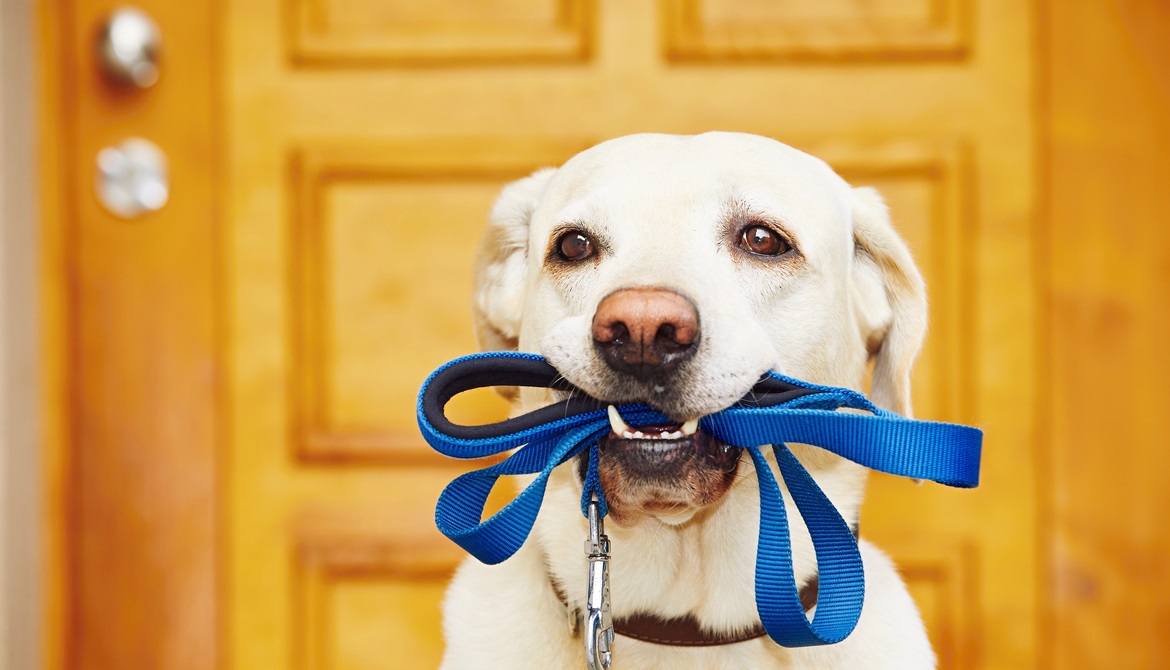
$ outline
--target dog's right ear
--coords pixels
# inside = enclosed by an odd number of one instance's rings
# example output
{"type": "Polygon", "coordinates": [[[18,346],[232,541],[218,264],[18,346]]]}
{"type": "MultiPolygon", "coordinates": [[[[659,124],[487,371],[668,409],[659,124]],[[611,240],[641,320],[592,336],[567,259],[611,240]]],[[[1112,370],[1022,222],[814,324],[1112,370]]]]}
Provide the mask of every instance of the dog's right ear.
{"type": "Polygon", "coordinates": [[[477,341],[482,351],[516,350],[522,318],[527,276],[527,255],[530,221],[544,188],[556,170],[552,168],[545,168],[505,186],[492,208],[489,223],[478,249],[475,266],[473,306],[472,310],[477,341]]]}

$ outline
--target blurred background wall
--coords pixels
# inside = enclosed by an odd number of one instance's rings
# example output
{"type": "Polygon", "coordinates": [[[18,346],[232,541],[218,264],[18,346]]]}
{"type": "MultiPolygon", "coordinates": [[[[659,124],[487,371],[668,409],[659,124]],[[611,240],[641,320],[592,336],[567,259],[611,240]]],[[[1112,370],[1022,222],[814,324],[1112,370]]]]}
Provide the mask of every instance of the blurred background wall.
{"type": "Polygon", "coordinates": [[[0,668],[38,668],[41,648],[41,545],[43,522],[40,500],[43,491],[40,470],[38,357],[39,248],[38,244],[36,139],[35,32],[36,23],[33,3],[22,0],[0,1],[0,668]]]}
{"type": "MultiPolygon", "coordinates": [[[[1165,440],[1170,241],[1163,202],[1170,176],[1170,9],[1156,0],[670,0],[635,2],[616,0],[222,0],[212,3],[140,0],[162,37],[157,76],[126,77],[103,67],[99,40],[119,4],[108,0],[43,0],[36,32],[11,19],[18,4],[3,0],[0,99],[3,116],[4,419],[41,415],[40,480],[25,424],[5,423],[5,497],[26,496],[39,481],[44,519],[29,502],[5,508],[9,639],[37,640],[49,669],[434,668],[441,653],[439,601],[461,553],[433,530],[433,500],[460,468],[426,450],[413,425],[413,395],[427,370],[475,348],[468,311],[472,257],[487,209],[503,184],[610,137],[640,131],[742,130],[776,137],[824,158],[849,181],[880,188],[931,287],[931,333],[914,375],[917,416],[978,424],[988,432],[982,487],[965,493],[873,476],[861,531],[892,554],[910,585],[944,669],[1158,668],[1170,653],[1170,545],[1161,514],[1170,507],[1165,440]],[[133,208],[98,197],[98,185],[130,187],[133,208]],[[43,546],[40,581],[18,556],[43,546]],[[23,393],[29,375],[41,377],[42,393],[23,393]],[[28,106],[35,97],[37,134],[29,133],[28,106]],[[13,627],[39,622],[37,636],[13,627]]],[[[489,394],[461,400],[455,411],[468,422],[501,416],[503,403],[489,394]]]]}

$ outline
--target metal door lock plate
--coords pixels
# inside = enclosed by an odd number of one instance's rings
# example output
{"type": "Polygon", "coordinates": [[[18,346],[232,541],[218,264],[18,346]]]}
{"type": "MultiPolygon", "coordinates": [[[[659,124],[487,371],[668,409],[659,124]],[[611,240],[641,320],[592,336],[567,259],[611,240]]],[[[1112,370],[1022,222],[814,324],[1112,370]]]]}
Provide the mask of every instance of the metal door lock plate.
{"type": "Polygon", "coordinates": [[[159,210],[166,204],[169,196],[169,182],[166,156],[156,144],[141,138],[129,138],[117,146],[104,148],[97,154],[97,196],[108,211],[122,218],[136,218],[146,213],[159,210]]]}

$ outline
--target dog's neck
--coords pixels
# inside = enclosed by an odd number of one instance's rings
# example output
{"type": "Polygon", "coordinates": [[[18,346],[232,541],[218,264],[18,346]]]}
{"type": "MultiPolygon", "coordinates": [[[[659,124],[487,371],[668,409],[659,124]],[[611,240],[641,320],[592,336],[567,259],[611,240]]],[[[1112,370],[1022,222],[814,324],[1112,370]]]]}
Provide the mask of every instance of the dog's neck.
{"type": "MultiPolygon", "coordinates": [[[[693,616],[706,630],[745,631],[759,624],[755,605],[753,577],[758,538],[759,494],[755,476],[742,472],[739,480],[722,500],[696,514],[689,522],[674,526],[647,517],[631,528],[611,523],[606,528],[612,547],[610,568],[613,615],[620,620],[648,612],[665,619],[693,616]]],[[[554,473],[534,532],[554,583],[573,586],[583,582],[587,565],[581,546],[588,530],[579,508],[581,488],[572,467],[563,467],[554,473]]],[[[837,458],[826,459],[812,453],[815,464],[809,471],[852,527],[856,528],[866,472],[862,467],[837,458]]],[[[795,575],[798,587],[811,584],[816,575],[816,557],[806,528],[785,494],[791,532],[795,575]]],[[[582,607],[585,594],[569,588],[565,594],[569,607],[582,607]]]]}
{"type": "MultiPolygon", "coordinates": [[[[614,619],[614,629],[618,635],[656,644],[672,646],[693,647],[719,646],[747,641],[768,635],[762,623],[758,622],[749,628],[740,630],[713,630],[702,625],[698,618],[692,616],[665,618],[651,611],[614,619]]],[[[549,572],[548,576],[549,582],[566,615],[566,623],[573,636],[578,637],[584,633],[584,613],[581,608],[570,604],[564,585],[549,572]]],[[[816,574],[811,579],[800,587],[798,593],[802,607],[808,615],[817,604],[819,584],[816,574]]],[[[859,539],[859,528],[855,525],[851,527],[855,539],[859,539]]],[[[545,557],[546,570],[549,564],[545,557]]]]}

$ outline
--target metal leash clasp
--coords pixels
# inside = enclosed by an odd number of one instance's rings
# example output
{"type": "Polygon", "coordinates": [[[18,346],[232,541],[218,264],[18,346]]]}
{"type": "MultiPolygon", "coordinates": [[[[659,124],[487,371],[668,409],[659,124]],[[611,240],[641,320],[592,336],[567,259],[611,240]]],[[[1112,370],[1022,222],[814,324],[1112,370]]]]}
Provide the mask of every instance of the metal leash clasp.
{"type": "Polygon", "coordinates": [[[587,666],[587,670],[607,670],[612,663],[611,647],[615,635],[610,606],[609,574],[608,570],[609,554],[609,540],[605,534],[598,501],[593,499],[588,505],[589,536],[585,543],[585,552],[588,558],[588,580],[584,635],[587,666]]]}

